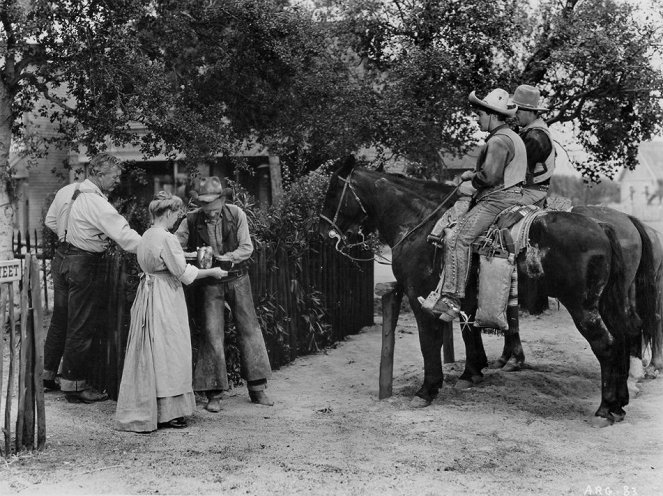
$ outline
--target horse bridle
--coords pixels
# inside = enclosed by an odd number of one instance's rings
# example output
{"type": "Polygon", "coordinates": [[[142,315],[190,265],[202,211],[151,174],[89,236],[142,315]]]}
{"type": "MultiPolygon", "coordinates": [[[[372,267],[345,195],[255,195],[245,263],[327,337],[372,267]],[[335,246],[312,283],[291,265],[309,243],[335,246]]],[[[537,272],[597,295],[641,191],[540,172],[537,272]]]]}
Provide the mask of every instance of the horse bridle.
{"type": "MultiPolygon", "coordinates": [[[[334,215],[333,219],[329,219],[326,215],[320,214],[319,217],[327,222],[332,228],[329,232],[329,237],[337,240],[337,252],[338,250],[338,245],[342,240],[344,243],[347,238],[337,224],[338,219],[343,203],[346,192],[350,191],[363,213],[363,217],[358,222],[359,225],[369,216],[355,189],[351,182],[351,178],[354,168],[345,178],[338,176],[336,178],[344,183],[343,189],[334,215]]],[[[349,245],[345,242],[345,246],[350,247],[357,246],[364,243],[363,242],[349,245]]]]}

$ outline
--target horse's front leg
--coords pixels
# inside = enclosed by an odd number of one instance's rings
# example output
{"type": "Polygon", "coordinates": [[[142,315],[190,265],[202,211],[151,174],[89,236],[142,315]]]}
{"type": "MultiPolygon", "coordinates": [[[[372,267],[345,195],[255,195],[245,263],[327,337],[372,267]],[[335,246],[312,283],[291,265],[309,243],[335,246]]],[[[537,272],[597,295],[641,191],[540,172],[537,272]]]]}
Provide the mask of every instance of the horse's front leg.
{"type": "Polygon", "coordinates": [[[442,322],[423,313],[420,306],[413,308],[419,331],[419,338],[421,350],[424,362],[424,381],[412,402],[412,406],[419,407],[428,406],[437,395],[443,384],[443,376],[441,352],[443,343],[442,322]]]}

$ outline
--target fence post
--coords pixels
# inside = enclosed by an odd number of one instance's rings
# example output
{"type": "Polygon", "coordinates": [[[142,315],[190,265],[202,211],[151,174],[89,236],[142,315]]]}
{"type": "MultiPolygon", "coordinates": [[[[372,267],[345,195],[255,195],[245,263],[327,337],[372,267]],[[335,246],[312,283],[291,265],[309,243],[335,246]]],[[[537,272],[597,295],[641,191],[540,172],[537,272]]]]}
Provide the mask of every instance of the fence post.
{"type": "Polygon", "coordinates": [[[9,362],[7,394],[5,405],[5,425],[4,429],[5,443],[5,456],[9,456],[11,452],[11,413],[15,367],[16,362],[15,339],[15,332],[14,297],[14,293],[13,282],[7,284],[10,327],[9,350],[9,362]]]}
{"type": "Polygon", "coordinates": [[[39,280],[38,260],[33,258],[32,276],[31,283],[32,290],[33,324],[34,364],[33,385],[35,396],[37,427],[37,450],[44,449],[46,438],[46,427],[45,414],[44,395],[42,379],[44,355],[44,343],[45,339],[43,325],[43,308],[41,302],[41,290],[39,280]]]}
{"type": "MultiPolygon", "coordinates": [[[[6,301],[5,303],[6,291],[2,289],[4,285],[0,284],[0,392],[1,394],[3,382],[4,358],[4,340],[1,334],[4,332],[5,325],[6,311],[6,301]]],[[[0,411],[2,411],[2,395],[0,394],[0,411]]],[[[0,444],[0,455],[4,451],[0,444]]]]}

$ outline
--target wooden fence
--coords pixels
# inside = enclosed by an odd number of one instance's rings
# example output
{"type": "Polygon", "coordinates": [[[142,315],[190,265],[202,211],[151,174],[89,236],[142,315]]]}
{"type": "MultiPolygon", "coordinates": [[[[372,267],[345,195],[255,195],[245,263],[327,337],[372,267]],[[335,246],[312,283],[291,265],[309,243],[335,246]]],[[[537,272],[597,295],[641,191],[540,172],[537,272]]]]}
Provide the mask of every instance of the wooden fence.
{"type": "MultiPolygon", "coordinates": [[[[270,340],[266,339],[271,363],[274,368],[291,361],[308,350],[307,342],[306,320],[301,318],[306,309],[301,297],[319,291],[323,297],[328,322],[331,326],[332,342],[342,340],[348,335],[357,333],[362,327],[373,324],[374,307],[373,296],[373,261],[355,262],[337,253],[332,245],[325,244],[311,249],[301,257],[294,258],[287,253],[274,253],[265,249],[257,249],[254,254],[255,262],[250,271],[253,295],[256,303],[267,296],[275,300],[287,317],[285,325],[287,347],[270,347],[270,340]]],[[[106,269],[107,311],[105,318],[105,332],[100,334],[93,345],[93,356],[94,370],[91,379],[95,387],[108,393],[111,398],[117,399],[129,326],[129,312],[138,282],[138,274],[125,254],[116,253],[105,258],[106,269]]],[[[351,255],[357,258],[370,258],[372,254],[355,250],[351,255]]]]}
{"type": "Polygon", "coordinates": [[[31,234],[28,230],[24,235],[20,230],[12,234],[12,244],[13,258],[17,259],[24,260],[27,254],[31,254],[33,258],[37,258],[40,270],[41,284],[43,295],[43,300],[44,310],[49,311],[48,277],[51,264],[46,262],[51,260],[54,246],[48,246],[48,242],[45,244],[43,239],[39,240],[38,232],[35,228],[31,234]]]}

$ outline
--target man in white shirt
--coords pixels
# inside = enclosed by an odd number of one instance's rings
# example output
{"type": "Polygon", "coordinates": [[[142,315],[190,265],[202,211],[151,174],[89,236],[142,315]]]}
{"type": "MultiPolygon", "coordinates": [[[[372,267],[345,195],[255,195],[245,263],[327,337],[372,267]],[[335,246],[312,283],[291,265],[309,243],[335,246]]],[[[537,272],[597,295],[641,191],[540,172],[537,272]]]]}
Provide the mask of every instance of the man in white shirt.
{"type": "Polygon", "coordinates": [[[134,254],[141,237],[109,202],[106,196],[119,184],[122,170],[119,159],[107,153],[100,153],[90,161],[88,178],[82,182],[68,185],[58,191],[48,211],[45,221],[46,226],[57,234],[60,242],[51,265],[54,288],[54,309],[44,348],[44,387],[56,389],[55,377],[62,358],[62,374],[60,386],[69,402],[88,403],[106,400],[108,395],[96,391],[87,381],[90,371],[90,350],[93,339],[99,327],[98,321],[103,307],[101,287],[103,276],[101,258],[111,239],[123,249],[134,254]]]}
{"type": "Polygon", "coordinates": [[[202,312],[201,341],[194,371],[193,384],[194,391],[204,391],[208,398],[207,411],[220,412],[222,392],[229,388],[226,366],[224,343],[224,307],[227,303],[232,310],[240,341],[242,377],[246,380],[250,398],[253,403],[269,406],[274,404],[266,394],[267,380],[272,373],[261,329],[256,316],[248,271],[248,261],[253,251],[246,215],[238,206],[226,204],[224,190],[219,178],[213,175],[202,180],[195,199],[200,208],[188,214],[175,233],[186,252],[193,252],[199,247],[206,246],[211,247],[217,264],[229,272],[229,277],[219,280],[200,280],[197,295],[201,302],[202,312]]]}

